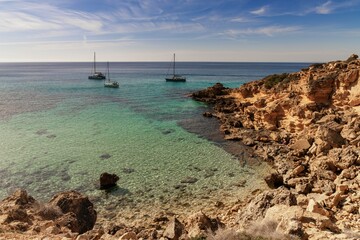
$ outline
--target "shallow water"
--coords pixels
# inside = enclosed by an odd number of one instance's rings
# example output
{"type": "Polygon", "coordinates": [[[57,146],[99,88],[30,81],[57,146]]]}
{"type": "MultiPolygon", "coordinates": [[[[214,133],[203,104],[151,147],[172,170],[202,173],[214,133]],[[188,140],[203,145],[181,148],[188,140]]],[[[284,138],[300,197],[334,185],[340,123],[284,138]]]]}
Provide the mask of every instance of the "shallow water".
{"type": "Polygon", "coordinates": [[[225,63],[178,63],[179,71],[186,74],[188,81],[184,83],[165,83],[164,76],[168,67],[167,63],[111,63],[111,77],[120,83],[120,89],[104,89],[102,81],[88,80],[87,76],[92,65],[88,63],[48,63],[26,64],[2,63],[0,67],[0,176],[0,199],[4,197],[16,188],[24,188],[37,199],[47,200],[57,192],[73,189],[78,190],[90,196],[93,201],[104,208],[114,209],[120,207],[145,209],[149,206],[168,209],[194,207],[202,208],[217,199],[237,199],[251,191],[263,187],[262,177],[267,168],[264,164],[250,164],[247,160],[248,155],[238,146],[224,141],[217,129],[216,121],[203,119],[201,114],[207,107],[203,104],[192,100],[187,95],[192,92],[212,85],[217,82],[222,82],[229,87],[236,87],[248,81],[260,78],[271,73],[297,71],[307,64],[225,63]],[[98,178],[102,172],[116,173],[120,178],[117,188],[110,192],[98,190],[98,178]]]}

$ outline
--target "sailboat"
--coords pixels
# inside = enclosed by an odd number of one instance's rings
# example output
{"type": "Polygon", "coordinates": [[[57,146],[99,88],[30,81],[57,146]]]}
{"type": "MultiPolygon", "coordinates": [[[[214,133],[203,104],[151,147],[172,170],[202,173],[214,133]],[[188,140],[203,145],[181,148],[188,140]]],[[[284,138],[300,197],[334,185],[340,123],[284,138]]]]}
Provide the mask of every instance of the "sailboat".
{"type": "Polygon", "coordinates": [[[106,79],[106,77],[103,73],[99,72],[96,71],[96,54],[94,51],[94,57],[93,70],[93,74],[88,77],[88,79],[97,80],[101,80],[106,79]]]}
{"type": "Polygon", "coordinates": [[[119,87],[119,83],[115,81],[111,81],[110,77],[109,68],[109,62],[107,62],[107,68],[108,74],[107,78],[108,78],[104,83],[104,87],[114,88],[118,88],[119,87]]]}
{"type": "Polygon", "coordinates": [[[186,77],[181,75],[175,74],[175,52],[173,55],[173,74],[168,76],[166,76],[165,80],[171,82],[184,82],[186,81],[186,77]]]}

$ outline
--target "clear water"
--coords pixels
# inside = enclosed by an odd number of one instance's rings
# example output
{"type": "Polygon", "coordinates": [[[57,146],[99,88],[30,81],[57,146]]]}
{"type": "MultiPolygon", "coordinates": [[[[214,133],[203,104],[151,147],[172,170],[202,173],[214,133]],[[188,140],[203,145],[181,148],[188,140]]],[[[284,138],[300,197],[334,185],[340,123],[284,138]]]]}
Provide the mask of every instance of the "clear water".
{"type": "MultiPolygon", "coordinates": [[[[91,70],[91,63],[0,63],[0,177],[0,199],[4,198],[7,194],[16,188],[25,188],[35,198],[47,200],[57,192],[66,190],[75,189],[89,195],[95,203],[105,208],[140,209],[152,208],[167,209],[195,207],[203,208],[216,199],[239,198],[244,194],[263,186],[261,179],[267,168],[264,164],[240,164],[237,158],[218,134],[214,122],[208,122],[200,116],[206,106],[189,98],[188,93],[211,86],[217,82],[222,82],[228,87],[237,87],[246,82],[264,77],[269,74],[296,71],[308,65],[300,63],[177,63],[178,71],[188,77],[187,83],[173,83],[163,80],[170,64],[166,63],[110,63],[111,79],[120,82],[120,89],[103,88],[103,81],[86,79],[91,70]],[[120,178],[117,189],[110,192],[98,190],[97,182],[102,172],[116,173],[120,178]],[[189,177],[198,179],[195,183],[182,183],[189,177]],[[101,155],[108,155],[104,160],[101,155]]],[[[105,63],[98,63],[98,69],[105,72],[105,63]]]]}

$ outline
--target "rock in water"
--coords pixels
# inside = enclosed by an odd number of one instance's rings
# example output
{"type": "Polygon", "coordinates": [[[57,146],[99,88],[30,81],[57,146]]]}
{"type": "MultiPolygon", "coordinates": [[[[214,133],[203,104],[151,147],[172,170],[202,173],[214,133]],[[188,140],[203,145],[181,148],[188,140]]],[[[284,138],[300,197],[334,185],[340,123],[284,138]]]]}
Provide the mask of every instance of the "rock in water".
{"type": "Polygon", "coordinates": [[[56,195],[50,200],[50,204],[56,206],[60,207],[63,213],[71,219],[67,224],[73,233],[74,232],[83,233],[90,230],[94,227],[97,218],[97,214],[95,210],[93,205],[87,197],[78,192],[74,191],[70,191],[66,192],[63,192],[56,195]],[[73,220],[75,216],[75,221],[73,220]]]}
{"type": "Polygon", "coordinates": [[[116,186],[116,182],[120,179],[119,178],[116,174],[110,174],[106,172],[104,173],[102,173],[100,177],[100,189],[107,189],[116,186]]]}

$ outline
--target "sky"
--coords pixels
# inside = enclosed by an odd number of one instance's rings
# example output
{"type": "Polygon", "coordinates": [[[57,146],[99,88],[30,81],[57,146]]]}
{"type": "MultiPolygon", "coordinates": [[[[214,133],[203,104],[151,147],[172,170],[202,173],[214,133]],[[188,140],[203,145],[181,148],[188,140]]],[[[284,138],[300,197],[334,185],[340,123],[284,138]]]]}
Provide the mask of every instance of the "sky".
{"type": "Polygon", "coordinates": [[[94,52],[96,52],[98,61],[170,61],[174,52],[178,61],[214,61],[237,62],[322,62],[334,60],[345,59],[353,53],[360,54],[360,0],[181,0],[0,0],[0,62],[63,62],[92,61],[94,52]]]}

